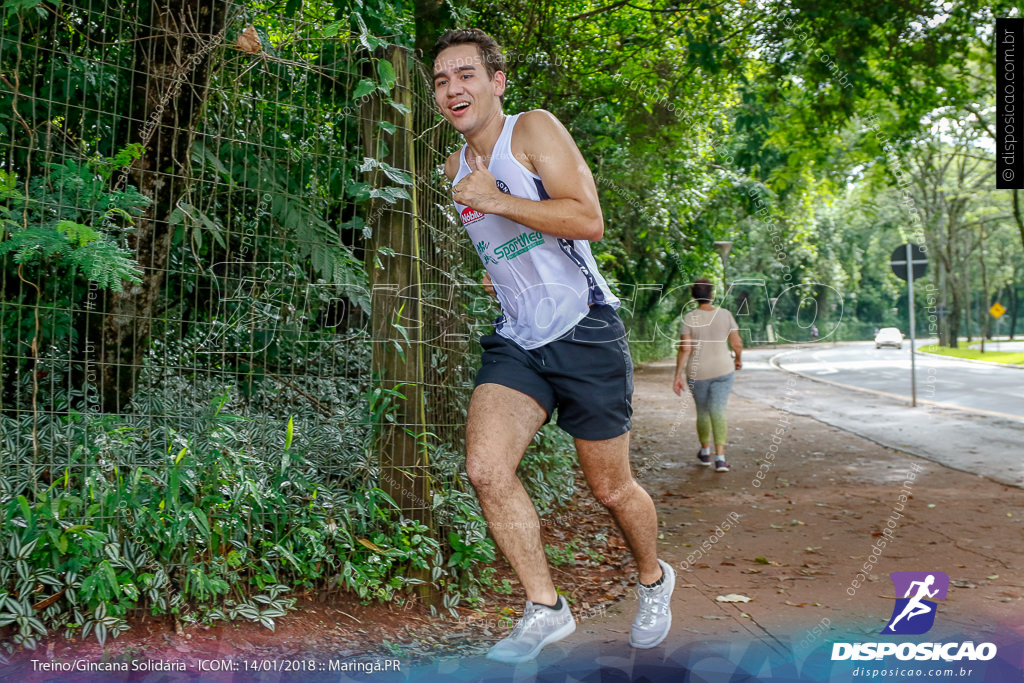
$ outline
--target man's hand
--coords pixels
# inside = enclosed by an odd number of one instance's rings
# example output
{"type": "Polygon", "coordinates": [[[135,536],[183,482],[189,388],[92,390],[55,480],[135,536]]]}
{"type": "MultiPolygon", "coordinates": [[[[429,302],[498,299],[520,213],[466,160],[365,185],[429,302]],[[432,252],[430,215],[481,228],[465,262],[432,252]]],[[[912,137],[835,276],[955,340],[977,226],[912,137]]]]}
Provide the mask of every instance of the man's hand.
{"type": "Polygon", "coordinates": [[[482,282],[484,288],[487,293],[492,296],[496,298],[496,293],[489,273],[485,272],[482,282]]]}
{"type": "Polygon", "coordinates": [[[684,379],[681,375],[676,375],[673,384],[673,390],[677,396],[681,396],[683,391],[684,383],[684,379]]]}
{"type": "Polygon", "coordinates": [[[489,172],[480,156],[472,157],[467,156],[467,162],[472,172],[460,180],[453,188],[452,197],[459,203],[485,213],[495,213],[494,209],[496,202],[500,202],[504,194],[497,189],[495,177],[489,172]]]}

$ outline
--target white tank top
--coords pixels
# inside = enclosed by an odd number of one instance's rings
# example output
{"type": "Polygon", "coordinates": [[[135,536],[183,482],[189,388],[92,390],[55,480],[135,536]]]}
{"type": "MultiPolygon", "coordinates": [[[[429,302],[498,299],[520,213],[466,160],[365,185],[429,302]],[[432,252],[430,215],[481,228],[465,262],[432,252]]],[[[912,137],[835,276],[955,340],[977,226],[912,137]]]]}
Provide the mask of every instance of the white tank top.
{"type": "MultiPolygon", "coordinates": [[[[566,334],[588,314],[590,305],[605,304],[618,308],[619,302],[598,271],[587,240],[558,238],[529,228],[504,217],[484,213],[455,202],[462,221],[493,283],[503,314],[495,322],[496,332],[528,350],[542,346],[566,334]]],[[[511,154],[512,132],[520,114],[506,116],[501,134],[494,147],[488,169],[495,178],[498,189],[507,194],[537,201],[549,199],[540,177],[529,171],[511,154]]],[[[453,185],[471,172],[465,157],[467,146],[460,151],[460,166],[453,185]]]]}

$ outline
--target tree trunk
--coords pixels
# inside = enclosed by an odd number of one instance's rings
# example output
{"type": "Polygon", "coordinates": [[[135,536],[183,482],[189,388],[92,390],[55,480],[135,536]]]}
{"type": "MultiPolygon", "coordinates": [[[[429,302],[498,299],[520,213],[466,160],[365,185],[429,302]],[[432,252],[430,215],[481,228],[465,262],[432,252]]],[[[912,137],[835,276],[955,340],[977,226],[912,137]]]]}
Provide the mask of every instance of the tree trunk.
{"type": "Polygon", "coordinates": [[[985,353],[985,341],[991,337],[990,316],[988,312],[989,300],[989,293],[987,275],[987,270],[985,262],[984,241],[984,223],[980,227],[980,237],[979,241],[981,273],[982,277],[982,302],[979,321],[979,334],[981,341],[981,352],[985,353]]]}
{"type": "Polygon", "coordinates": [[[949,323],[949,336],[948,347],[953,349],[958,348],[958,343],[960,327],[961,317],[963,313],[963,307],[960,295],[954,283],[951,293],[952,297],[952,305],[948,315],[949,323]]]}
{"type": "MultiPolygon", "coordinates": [[[[398,503],[404,516],[431,525],[431,498],[425,440],[426,420],[423,389],[424,365],[422,331],[421,267],[419,237],[421,226],[417,209],[417,187],[410,186],[412,201],[402,200],[390,204],[379,198],[370,204],[369,214],[378,216],[368,248],[366,263],[372,293],[371,308],[373,351],[373,370],[382,389],[392,393],[395,422],[377,425],[381,433],[381,488],[398,503]]],[[[362,139],[367,155],[374,154],[386,143],[390,152],[381,160],[402,171],[415,169],[413,106],[408,54],[403,48],[391,47],[387,58],[394,66],[397,84],[393,100],[408,107],[410,113],[403,113],[375,98],[363,105],[361,113],[362,139]],[[375,123],[380,120],[388,121],[396,127],[396,133],[387,137],[375,123]]],[[[368,178],[375,188],[393,184],[381,171],[373,171],[368,178]]]]}
{"type": "Polygon", "coordinates": [[[1019,300],[1017,288],[1019,286],[1015,283],[1011,283],[1009,287],[1010,299],[1010,307],[1011,321],[1009,333],[1009,340],[1014,341],[1016,323],[1017,325],[1019,300]]]}
{"type": "Polygon", "coordinates": [[[965,275],[963,279],[965,287],[963,290],[965,300],[965,304],[963,308],[965,335],[968,348],[973,340],[973,320],[974,298],[970,289],[971,279],[969,253],[967,258],[964,262],[965,275]]]}
{"type": "Polygon", "coordinates": [[[453,18],[449,9],[448,3],[438,0],[416,0],[414,4],[414,10],[416,41],[415,47],[429,67],[431,63],[431,52],[434,45],[445,29],[452,27],[453,18]]]}
{"type": "MultiPolygon", "coordinates": [[[[423,330],[421,247],[419,240],[422,228],[418,200],[418,185],[408,187],[412,199],[388,203],[381,199],[371,202],[368,215],[379,216],[373,230],[365,263],[371,287],[372,363],[378,386],[390,396],[394,420],[376,425],[380,450],[380,487],[398,504],[403,516],[433,528],[432,501],[427,445],[427,413],[424,391],[425,364],[423,330]]],[[[361,108],[361,137],[366,156],[379,157],[378,151],[386,145],[388,153],[380,160],[396,168],[412,172],[416,169],[414,114],[413,84],[409,66],[409,56],[404,48],[392,46],[386,58],[394,68],[397,83],[393,94],[394,101],[407,107],[406,114],[388,105],[379,97],[370,98],[361,108]],[[387,136],[376,123],[381,120],[394,124],[396,133],[387,136]]],[[[409,576],[424,580],[418,591],[428,601],[434,601],[429,572],[410,569],[409,576]]],[[[369,179],[374,188],[393,184],[379,170],[371,172],[369,179]]]]}
{"type": "Polygon", "coordinates": [[[1019,198],[1019,189],[1014,189],[1012,194],[1013,198],[1013,215],[1019,231],[1022,243],[1024,246],[1024,219],[1022,215],[1019,198]]]}
{"type": "Polygon", "coordinates": [[[138,220],[130,244],[143,271],[142,283],[106,295],[100,335],[101,389],[104,411],[122,411],[128,403],[148,349],[170,253],[173,232],[168,223],[169,215],[192,181],[189,156],[196,125],[206,97],[210,75],[210,53],[223,42],[228,3],[215,0],[151,0],[151,15],[136,43],[135,75],[132,118],[140,128],[130,139],[147,147],[144,156],[131,168],[130,179],[152,202],[147,214],[138,220]]]}

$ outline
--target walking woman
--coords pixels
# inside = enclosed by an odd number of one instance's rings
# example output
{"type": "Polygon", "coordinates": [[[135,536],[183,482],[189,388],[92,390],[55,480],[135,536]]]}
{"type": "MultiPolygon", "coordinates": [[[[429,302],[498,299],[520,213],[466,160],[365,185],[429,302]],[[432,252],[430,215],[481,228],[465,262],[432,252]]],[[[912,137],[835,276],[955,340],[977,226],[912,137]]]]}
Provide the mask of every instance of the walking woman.
{"type": "Polygon", "coordinates": [[[733,385],[734,371],[741,369],[742,343],[734,317],[729,311],[712,305],[713,287],[708,279],[700,278],[691,286],[691,294],[700,306],[684,316],[679,350],[677,358],[673,389],[677,395],[682,395],[685,380],[694,398],[697,414],[697,431],[701,446],[697,456],[701,466],[711,466],[710,441],[713,433],[715,448],[715,472],[726,472],[730,469],[725,459],[725,449],[727,430],[726,405],[733,385]],[[731,346],[734,356],[728,351],[731,346]]]}

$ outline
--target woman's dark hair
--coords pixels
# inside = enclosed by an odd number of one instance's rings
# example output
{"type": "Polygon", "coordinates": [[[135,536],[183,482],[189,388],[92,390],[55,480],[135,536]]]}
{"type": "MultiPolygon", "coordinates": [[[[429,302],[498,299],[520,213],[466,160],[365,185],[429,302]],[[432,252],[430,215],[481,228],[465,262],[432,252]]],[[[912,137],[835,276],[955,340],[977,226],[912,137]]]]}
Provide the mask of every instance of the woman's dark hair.
{"type": "Polygon", "coordinates": [[[713,294],[713,284],[706,278],[699,278],[691,285],[691,296],[700,304],[711,303],[713,294]]]}

